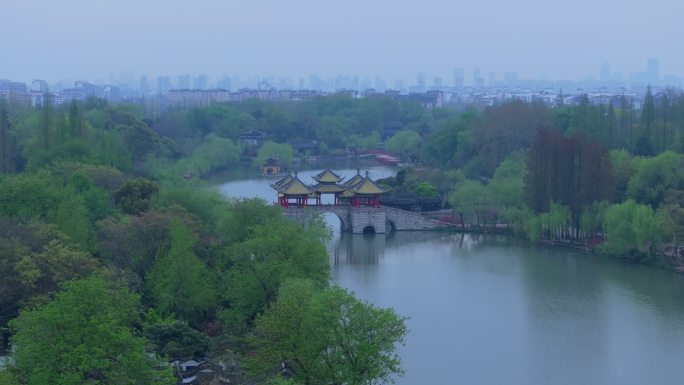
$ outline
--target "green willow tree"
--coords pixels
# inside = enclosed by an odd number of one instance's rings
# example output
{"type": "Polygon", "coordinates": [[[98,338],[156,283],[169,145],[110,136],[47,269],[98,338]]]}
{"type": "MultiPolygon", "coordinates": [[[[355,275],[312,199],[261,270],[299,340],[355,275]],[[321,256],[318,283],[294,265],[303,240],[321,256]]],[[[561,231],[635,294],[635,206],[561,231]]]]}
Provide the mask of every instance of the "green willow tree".
{"type": "Polygon", "coordinates": [[[660,228],[658,220],[653,209],[647,205],[639,204],[632,200],[628,200],[623,203],[610,206],[605,213],[603,226],[606,234],[606,241],[602,247],[602,251],[609,255],[639,261],[645,260],[654,257],[656,253],[655,245],[662,240],[664,233],[660,228]]]}

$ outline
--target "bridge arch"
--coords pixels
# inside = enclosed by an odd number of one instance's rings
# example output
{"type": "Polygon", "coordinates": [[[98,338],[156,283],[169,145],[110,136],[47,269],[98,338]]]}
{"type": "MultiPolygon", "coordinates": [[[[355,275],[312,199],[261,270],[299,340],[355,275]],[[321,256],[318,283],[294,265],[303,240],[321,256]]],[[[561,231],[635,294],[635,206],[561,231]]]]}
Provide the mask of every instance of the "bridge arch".
{"type": "Polygon", "coordinates": [[[320,214],[325,219],[326,216],[333,216],[339,219],[341,228],[340,226],[341,231],[348,231],[349,227],[348,228],[347,218],[339,213],[333,210],[322,210],[321,209],[320,214]]]}
{"type": "Polygon", "coordinates": [[[367,225],[363,228],[362,233],[365,234],[375,234],[376,232],[376,230],[374,226],[372,225],[367,225]]]}
{"type": "Polygon", "coordinates": [[[396,224],[391,220],[387,218],[386,217],[385,226],[385,232],[387,233],[391,233],[396,231],[396,224]]]}

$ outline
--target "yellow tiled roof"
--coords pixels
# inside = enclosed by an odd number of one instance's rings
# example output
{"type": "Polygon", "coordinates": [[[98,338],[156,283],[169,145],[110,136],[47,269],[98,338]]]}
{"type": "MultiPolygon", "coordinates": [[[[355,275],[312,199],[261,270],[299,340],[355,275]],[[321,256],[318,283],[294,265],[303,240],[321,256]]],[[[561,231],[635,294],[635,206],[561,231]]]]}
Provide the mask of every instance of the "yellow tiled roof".
{"type": "Polygon", "coordinates": [[[337,193],[345,191],[345,188],[340,186],[336,184],[326,184],[320,183],[316,185],[311,187],[311,190],[316,191],[322,193],[337,193]]]}
{"type": "Polygon", "coordinates": [[[379,186],[369,178],[363,178],[363,180],[352,188],[352,191],[358,194],[381,194],[387,191],[379,186]]]}
{"type": "Polygon", "coordinates": [[[290,182],[290,181],[294,179],[290,174],[288,174],[271,185],[274,189],[278,190],[278,187],[283,186],[290,182]]]}
{"type": "Polygon", "coordinates": [[[313,193],[299,178],[288,175],[279,181],[272,185],[272,187],[282,194],[289,195],[307,195],[313,193]]]}
{"type": "Polygon", "coordinates": [[[327,169],[314,176],[313,175],[313,179],[319,182],[328,183],[336,183],[342,181],[343,178],[333,172],[329,169],[327,169]]]}
{"type": "Polygon", "coordinates": [[[363,177],[362,176],[357,174],[358,175],[356,175],[346,182],[345,183],[346,186],[354,186],[358,184],[363,181],[363,177]]]}

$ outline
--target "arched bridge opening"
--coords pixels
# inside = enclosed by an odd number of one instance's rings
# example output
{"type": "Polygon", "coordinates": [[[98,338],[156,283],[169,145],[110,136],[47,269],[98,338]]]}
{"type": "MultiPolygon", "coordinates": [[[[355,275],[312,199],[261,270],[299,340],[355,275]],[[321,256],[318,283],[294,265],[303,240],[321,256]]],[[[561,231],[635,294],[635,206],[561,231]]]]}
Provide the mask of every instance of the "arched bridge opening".
{"type": "Polygon", "coordinates": [[[362,233],[365,235],[373,235],[377,232],[376,231],[375,227],[371,225],[368,225],[363,228],[362,233]]]}
{"type": "Polygon", "coordinates": [[[327,226],[332,227],[333,231],[338,230],[342,232],[347,231],[348,228],[346,223],[347,219],[342,217],[339,213],[334,212],[330,211],[325,211],[320,213],[327,226]]]}
{"type": "Polygon", "coordinates": [[[385,224],[385,233],[391,233],[396,231],[396,226],[394,222],[388,219],[386,219],[385,224]]]}

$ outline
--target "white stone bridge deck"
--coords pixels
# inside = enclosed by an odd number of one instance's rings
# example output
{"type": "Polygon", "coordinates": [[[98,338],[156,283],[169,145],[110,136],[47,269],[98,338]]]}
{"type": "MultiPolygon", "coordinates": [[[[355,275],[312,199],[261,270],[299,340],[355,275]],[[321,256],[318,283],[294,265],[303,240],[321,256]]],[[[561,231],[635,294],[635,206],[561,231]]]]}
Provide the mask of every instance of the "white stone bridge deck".
{"type": "Polygon", "coordinates": [[[359,234],[364,232],[385,233],[391,231],[414,231],[433,230],[439,228],[453,227],[454,225],[446,222],[442,222],[427,218],[419,213],[385,206],[377,207],[358,207],[338,205],[312,205],[282,208],[284,213],[289,219],[304,222],[316,214],[333,213],[341,220],[343,231],[359,234]]]}

